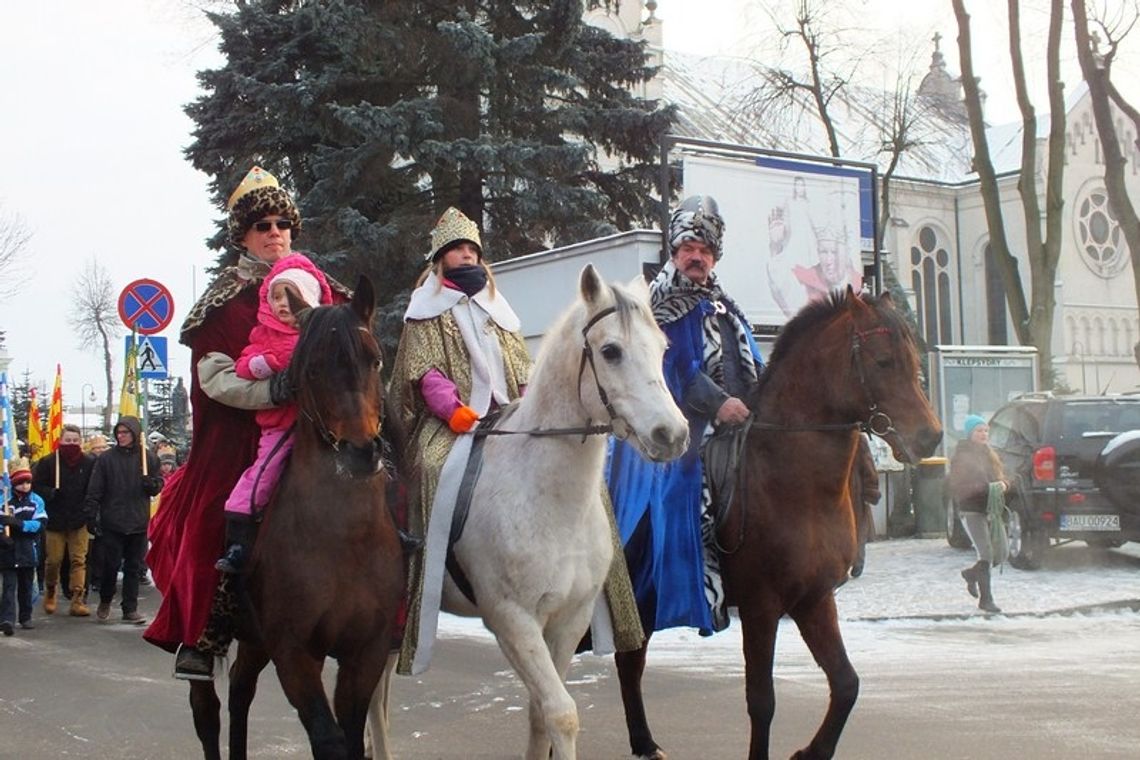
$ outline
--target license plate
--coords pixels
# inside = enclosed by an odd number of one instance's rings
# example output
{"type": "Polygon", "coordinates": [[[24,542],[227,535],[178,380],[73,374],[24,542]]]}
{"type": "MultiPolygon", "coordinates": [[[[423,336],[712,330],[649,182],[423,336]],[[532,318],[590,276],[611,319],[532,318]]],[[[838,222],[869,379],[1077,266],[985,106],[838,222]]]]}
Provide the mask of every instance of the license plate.
{"type": "Polygon", "coordinates": [[[1119,515],[1087,514],[1061,514],[1059,529],[1063,531],[1120,531],[1120,520],[1119,515]]]}

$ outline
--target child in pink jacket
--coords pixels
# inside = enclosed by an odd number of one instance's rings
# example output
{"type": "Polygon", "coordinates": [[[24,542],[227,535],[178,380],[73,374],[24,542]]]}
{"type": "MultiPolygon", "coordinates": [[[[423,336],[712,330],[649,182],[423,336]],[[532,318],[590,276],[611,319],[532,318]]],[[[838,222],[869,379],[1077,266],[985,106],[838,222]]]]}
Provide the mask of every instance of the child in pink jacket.
{"type": "MultiPolygon", "coordinates": [[[[325,277],[307,257],[297,252],[278,259],[260,286],[259,294],[258,323],[250,332],[249,341],[235,365],[236,375],[246,379],[264,379],[287,368],[299,336],[295,318],[290,309],[287,291],[310,307],[332,302],[331,290],[325,277]]],[[[292,448],[289,432],[296,418],[296,405],[290,404],[258,411],[255,418],[261,429],[256,460],[243,473],[225,505],[227,551],[216,564],[217,569],[227,573],[238,573],[244,565],[256,536],[258,516],[268,503],[279,480],[292,448]]]]}

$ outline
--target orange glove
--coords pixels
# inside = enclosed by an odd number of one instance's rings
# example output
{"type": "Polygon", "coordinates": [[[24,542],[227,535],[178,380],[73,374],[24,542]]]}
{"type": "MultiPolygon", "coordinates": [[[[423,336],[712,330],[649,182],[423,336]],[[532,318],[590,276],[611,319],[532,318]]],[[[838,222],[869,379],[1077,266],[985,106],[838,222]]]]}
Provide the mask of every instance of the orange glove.
{"type": "Polygon", "coordinates": [[[448,422],[450,429],[457,434],[468,432],[472,429],[479,418],[478,413],[472,408],[465,405],[461,405],[452,414],[448,422]]]}

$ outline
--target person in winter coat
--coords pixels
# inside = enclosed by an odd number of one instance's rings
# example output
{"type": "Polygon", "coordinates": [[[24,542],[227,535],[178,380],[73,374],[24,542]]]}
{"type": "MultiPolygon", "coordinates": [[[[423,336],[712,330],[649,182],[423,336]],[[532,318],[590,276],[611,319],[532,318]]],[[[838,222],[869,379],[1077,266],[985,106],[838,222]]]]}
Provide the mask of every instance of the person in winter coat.
{"type": "Polygon", "coordinates": [[[961,572],[962,578],[966,581],[968,594],[979,599],[979,608],[988,612],[1001,612],[993,600],[990,571],[995,559],[987,513],[988,496],[991,483],[999,483],[1004,493],[1008,486],[1000,461],[988,444],[989,426],[981,416],[974,414],[967,416],[964,425],[965,438],[958,444],[950,464],[949,484],[951,496],[958,509],[961,521],[973,544],[977,555],[977,563],[961,572]]]}
{"type": "MultiPolygon", "coordinates": [[[[260,286],[260,300],[257,317],[258,323],[250,332],[248,344],[235,364],[237,377],[249,380],[263,380],[286,369],[299,338],[297,321],[291,310],[288,293],[310,307],[333,303],[331,290],[323,273],[303,254],[293,253],[278,260],[260,286]]],[[[261,431],[256,459],[242,474],[225,505],[227,550],[214,566],[223,573],[236,574],[244,567],[256,536],[259,513],[267,506],[293,449],[289,434],[297,415],[295,403],[287,403],[280,406],[257,411],[256,419],[261,431]]]]}
{"type": "Polygon", "coordinates": [[[88,526],[92,521],[86,510],[86,491],[95,462],[95,456],[83,452],[81,444],[81,431],[76,425],[64,424],[58,450],[38,461],[33,472],[33,490],[44,500],[47,513],[44,613],[53,615],[57,608],[57,592],[64,555],[66,550],[70,567],[65,592],[70,591],[71,604],[69,614],[83,618],[90,614],[84,601],[88,547],[88,526]]]}
{"type": "Polygon", "coordinates": [[[157,457],[142,444],[140,420],[136,417],[123,415],[113,429],[116,446],[97,458],[88,487],[86,509],[95,516],[94,525],[100,536],[102,556],[100,600],[96,615],[100,622],[108,621],[112,601],[115,595],[118,567],[123,565],[122,604],[122,621],[141,625],[147,621],[137,610],[140,569],[147,550],[147,532],[150,515],[150,498],[161,492],[164,481],[160,475],[157,457]],[[146,457],[146,475],[143,474],[143,457],[146,457]]]}
{"type": "Polygon", "coordinates": [[[43,500],[32,491],[32,473],[26,458],[11,463],[9,469],[13,493],[0,518],[0,575],[3,579],[0,594],[0,633],[12,637],[17,616],[17,602],[19,626],[25,629],[32,629],[33,589],[35,571],[38,563],[36,546],[38,537],[47,519],[43,500]]]}

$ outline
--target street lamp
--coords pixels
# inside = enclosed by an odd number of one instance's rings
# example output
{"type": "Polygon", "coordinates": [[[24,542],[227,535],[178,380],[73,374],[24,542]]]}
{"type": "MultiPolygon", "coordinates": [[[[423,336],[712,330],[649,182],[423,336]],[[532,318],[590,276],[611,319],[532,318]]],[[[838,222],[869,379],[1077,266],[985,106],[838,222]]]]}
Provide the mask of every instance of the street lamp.
{"type": "Polygon", "coordinates": [[[86,441],[86,417],[85,406],[89,395],[90,401],[95,402],[96,398],[94,391],[93,385],[89,383],[84,383],[81,389],[81,438],[86,441]]]}

